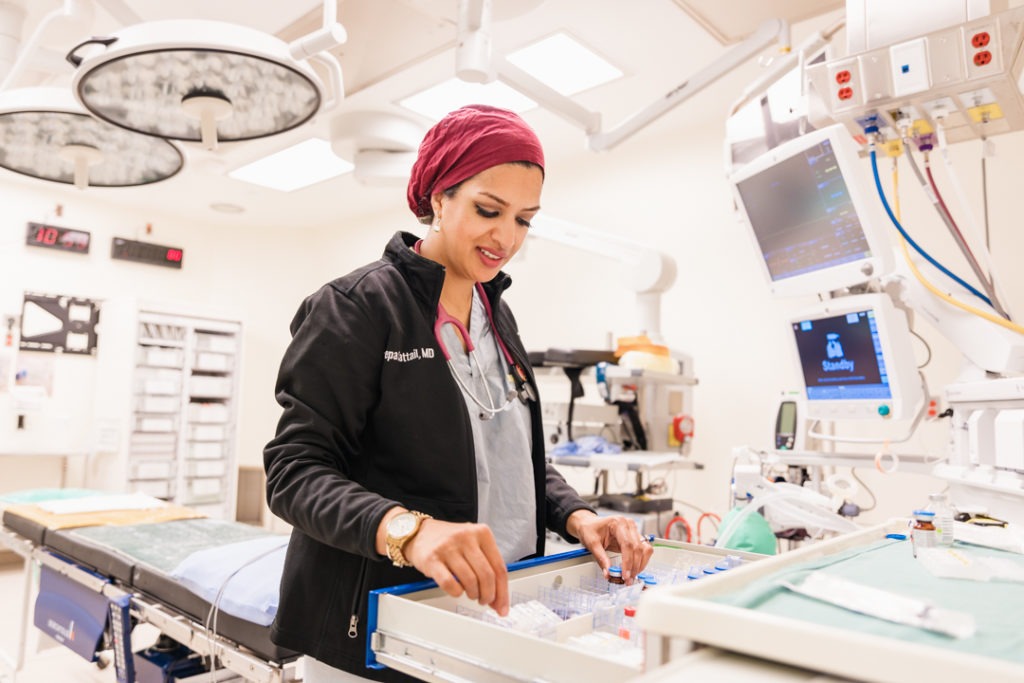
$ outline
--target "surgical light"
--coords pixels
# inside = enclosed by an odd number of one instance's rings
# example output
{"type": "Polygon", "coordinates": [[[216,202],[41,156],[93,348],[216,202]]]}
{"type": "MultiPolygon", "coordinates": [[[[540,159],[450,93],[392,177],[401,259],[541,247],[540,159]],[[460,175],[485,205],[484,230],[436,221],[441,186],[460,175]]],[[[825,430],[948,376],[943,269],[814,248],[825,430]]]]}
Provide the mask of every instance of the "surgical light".
{"type": "Polygon", "coordinates": [[[322,90],[318,77],[309,65],[292,57],[287,43],[254,29],[223,22],[199,20],[168,20],[131,25],[107,38],[89,40],[70,51],[67,59],[78,67],[71,86],[80,103],[96,116],[112,124],[141,133],[169,139],[201,142],[211,150],[221,141],[241,141],[277,134],[294,128],[309,120],[321,106],[322,90]]]}
{"type": "Polygon", "coordinates": [[[70,184],[83,188],[87,186],[116,187],[143,185],[167,179],[179,172],[183,165],[183,155],[171,142],[126,131],[89,116],[65,89],[36,87],[0,92],[0,166],[11,171],[39,179],[70,184]]]}

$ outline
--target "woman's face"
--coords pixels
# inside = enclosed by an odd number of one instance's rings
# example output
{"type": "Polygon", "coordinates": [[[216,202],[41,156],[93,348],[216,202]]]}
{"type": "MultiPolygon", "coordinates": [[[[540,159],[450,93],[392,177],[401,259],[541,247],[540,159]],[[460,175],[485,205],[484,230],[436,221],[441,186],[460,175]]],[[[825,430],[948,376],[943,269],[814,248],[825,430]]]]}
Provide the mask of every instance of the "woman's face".
{"type": "Polygon", "coordinates": [[[435,222],[441,224],[441,230],[431,236],[440,244],[439,262],[446,267],[448,276],[474,282],[489,282],[519,250],[528,231],[530,222],[538,211],[543,179],[542,171],[537,167],[510,163],[492,167],[463,182],[452,196],[440,193],[433,197],[435,222]]]}

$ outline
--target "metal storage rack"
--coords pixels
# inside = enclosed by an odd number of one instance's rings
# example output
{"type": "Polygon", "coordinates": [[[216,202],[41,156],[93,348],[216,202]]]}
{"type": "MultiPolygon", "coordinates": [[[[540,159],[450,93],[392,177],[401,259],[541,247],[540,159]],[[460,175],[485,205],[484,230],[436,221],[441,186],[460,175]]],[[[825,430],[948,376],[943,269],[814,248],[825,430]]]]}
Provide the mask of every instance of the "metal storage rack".
{"type": "Polygon", "coordinates": [[[231,518],[234,512],[237,473],[235,444],[241,323],[141,310],[138,315],[127,469],[128,488],[173,502],[197,508],[212,516],[231,518]]]}

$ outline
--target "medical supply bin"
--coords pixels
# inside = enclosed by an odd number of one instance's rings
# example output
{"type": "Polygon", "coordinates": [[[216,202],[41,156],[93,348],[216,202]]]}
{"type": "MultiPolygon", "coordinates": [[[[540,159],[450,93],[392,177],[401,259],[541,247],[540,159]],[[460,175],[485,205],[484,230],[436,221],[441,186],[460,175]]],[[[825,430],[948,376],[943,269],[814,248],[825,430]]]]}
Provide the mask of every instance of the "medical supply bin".
{"type": "MultiPolygon", "coordinates": [[[[622,683],[643,673],[647,661],[660,660],[660,653],[645,653],[642,643],[635,647],[616,635],[615,614],[622,614],[622,601],[636,601],[643,584],[623,588],[633,594],[614,597],[598,566],[589,553],[581,550],[511,565],[509,576],[512,605],[540,602],[549,606],[561,616],[557,623],[528,632],[513,629],[493,612],[466,598],[451,598],[429,581],[370,592],[368,662],[393,668],[427,681],[547,681],[553,683],[622,683]]],[[[660,576],[658,591],[672,585],[672,581],[693,581],[686,576],[700,568],[700,581],[712,582],[722,577],[706,575],[725,563],[742,566],[765,556],[685,543],[655,539],[653,556],[646,570],[660,576]]]]}

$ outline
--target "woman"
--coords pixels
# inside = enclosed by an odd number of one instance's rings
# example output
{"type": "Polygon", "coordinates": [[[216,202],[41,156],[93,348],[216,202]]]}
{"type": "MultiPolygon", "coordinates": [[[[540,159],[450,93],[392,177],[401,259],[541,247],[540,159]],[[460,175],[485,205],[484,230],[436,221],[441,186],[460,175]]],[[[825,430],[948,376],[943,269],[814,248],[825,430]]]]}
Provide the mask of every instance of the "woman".
{"type": "Polygon", "coordinates": [[[513,112],[475,104],[450,113],[426,134],[411,174],[407,201],[420,221],[431,226],[423,240],[402,231],[391,239],[382,258],[330,283],[304,301],[291,326],[293,338],[280,367],[276,396],[283,409],[276,437],[264,449],[270,510],[293,526],[272,637],[279,645],[308,654],[307,681],[360,680],[338,669],[376,680],[407,680],[397,672],[365,669],[367,591],[430,577],[450,595],[465,595],[504,616],[510,607],[506,563],[543,554],[546,527],[589,548],[604,571],[609,565],[606,549],[622,553],[623,577],[632,582],[653,553],[629,518],[598,516],[545,460],[541,415],[530,367],[511,312],[500,297],[511,281],[500,269],[520,248],[539,205],[544,173],[543,152],[534,132],[513,112]]]}

